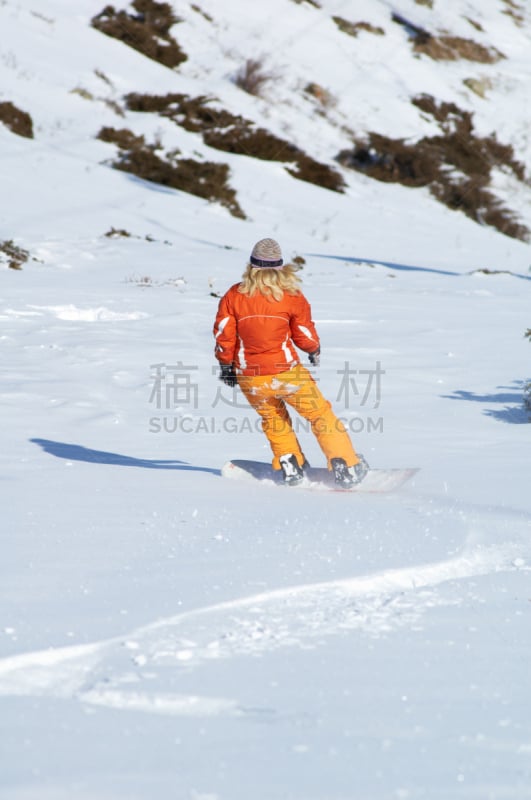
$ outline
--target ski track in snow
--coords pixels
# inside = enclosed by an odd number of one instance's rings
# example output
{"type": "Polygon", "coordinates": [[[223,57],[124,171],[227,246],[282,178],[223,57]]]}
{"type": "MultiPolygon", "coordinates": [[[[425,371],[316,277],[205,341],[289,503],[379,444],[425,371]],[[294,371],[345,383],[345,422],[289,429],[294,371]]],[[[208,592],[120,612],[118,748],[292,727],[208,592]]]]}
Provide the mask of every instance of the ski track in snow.
{"type": "Polygon", "coordinates": [[[31,305],[27,307],[34,310],[29,311],[13,309],[6,309],[0,319],[35,317],[43,316],[45,312],[49,312],[58,319],[64,321],[95,322],[109,322],[126,321],[142,319],[149,317],[147,313],[138,311],[128,312],[119,312],[113,311],[103,306],[92,308],[80,308],[72,304],[66,304],[55,306],[43,306],[31,305]]]}
{"type": "Polygon", "coordinates": [[[247,713],[234,699],[150,691],[149,680],[154,682],[158,670],[190,670],[206,662],[239,657],[256,657],[282,647],[310,648],[324,637],[347,631],[356,631],[374,637],[386,635],[403,626],[414,627],[431,608],[452,603],[437,594],[437,585],[515,569],[520,561],[515,545],[472,549],[448,560],[340,580],[295,586],[258,594],[186,612],[139,628],[127,635],[89,644],[27,653],[0,660],[0,696],[40,696],[76,699],[84,703],[116,709],[182,716],[204,716],[247,713]],[[146,691],[139,690],[142,680],[146,691]]]}

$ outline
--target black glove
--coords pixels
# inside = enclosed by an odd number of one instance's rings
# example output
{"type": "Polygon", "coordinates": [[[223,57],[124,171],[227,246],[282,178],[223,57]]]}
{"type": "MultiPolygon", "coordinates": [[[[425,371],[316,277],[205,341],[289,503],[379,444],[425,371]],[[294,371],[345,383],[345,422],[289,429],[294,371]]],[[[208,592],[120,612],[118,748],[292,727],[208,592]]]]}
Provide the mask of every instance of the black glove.
{"type": "Polygon", "coordinates": [[[224,384],[230,387],[234,387],[236,385],[237,381],[233,365],[232,364],[228,365],[221,365],[221,372],[219,378],[224,384]]]}
{"type": "Polygon", "coordinates": [[[317,350],[312,353],[309,354],[309,360],[312,365],[316,367],[320,366],[320,348],[317,349],[317,350]]]}

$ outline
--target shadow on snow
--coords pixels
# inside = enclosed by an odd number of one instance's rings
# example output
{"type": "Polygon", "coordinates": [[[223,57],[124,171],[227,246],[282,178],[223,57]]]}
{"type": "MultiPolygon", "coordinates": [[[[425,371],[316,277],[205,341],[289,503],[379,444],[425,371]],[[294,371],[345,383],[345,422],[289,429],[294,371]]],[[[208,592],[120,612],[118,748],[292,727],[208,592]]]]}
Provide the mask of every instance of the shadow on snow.
{"type": "Polygon", "coordinates": [[[355,264],[373,264],[397,270],[433,273],[452,276],[458,276],[462,273],[442,269],[419,266],[409,265],[367,258],[362,258],[351,256],[343,256],[318,253],[309,253],[310,257],[316,257],[342,261],[355,264]]]}
{"type": "Polygon", "coordinates": [[[204,472],[220,476],[220,470],[194,466],[178,460],[154,460],[137,458],[110,452],[95,450],[78,445],[37,438],[31,438],[31,442],[38,445],[47,453],[56,457],[71,461],[77,461],[126,467],[204,472]]]}
{"type": "Polygon", "coordinates": [[[501,409],[484,409],[483,413],[499,421],[514,424],[522,424],[531,422],[531,417],[524,405],[523,389],[525,384],[525,381],[514,381],[511,386],[500,386],[496,389],[505,390],[496,393],[486,394],[478,394],[464,390],[458,390],[450,395],[441,395],[445,399],[470,401],[479,403],[492,404],[505,404],[505,407],[501,409]]]}
{"type": "MultiPolygon", "coordinates": [[[[349,263],[362,265],[364,264],[377,265],[399,271],[432,273],[449,276],[460,277],[483,271],[480,269],[460,272],[439,268],[406,264],[376,259],[318,253],[309,253],[308,256],[343,261],[349,263]]],[[[531,281],[531,276],[506,270],[492,270],[493,274],[506,274],[527,281],[531,281]]]]}

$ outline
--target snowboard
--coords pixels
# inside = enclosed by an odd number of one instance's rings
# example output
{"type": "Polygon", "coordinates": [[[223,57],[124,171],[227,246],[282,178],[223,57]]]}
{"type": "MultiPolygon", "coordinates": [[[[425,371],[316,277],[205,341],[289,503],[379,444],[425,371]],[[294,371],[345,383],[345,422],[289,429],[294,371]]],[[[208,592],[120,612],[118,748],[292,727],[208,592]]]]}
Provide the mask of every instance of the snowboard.
{"type": "Polygon", "coordinates": [[[339,488],[335,483],[333,473],[325,468],[306,468],[304,481],[294,486],[284,487],[283,472],[274,470],[270,463],[259,462],[251,460],[232,460],[225,463],[221,470],[222,477],[249,483],[262,483],[266,485],[275,485],[292,490],[308,489],[334,491],[345,493],[383,493],[390,492],[400,487],[419,471],[415,468],[370,469],[362,482],[347,490],[339,488]]]}

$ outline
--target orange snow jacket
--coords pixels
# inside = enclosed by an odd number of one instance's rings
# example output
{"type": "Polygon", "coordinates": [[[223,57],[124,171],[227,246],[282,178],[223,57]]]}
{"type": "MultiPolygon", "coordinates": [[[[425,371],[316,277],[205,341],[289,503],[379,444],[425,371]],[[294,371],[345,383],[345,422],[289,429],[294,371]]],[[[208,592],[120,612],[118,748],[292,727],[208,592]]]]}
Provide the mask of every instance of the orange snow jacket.
{"type": "Polygon", "coordinates": [[[237,375],[253,376],[278,374],[294,367],[300,363],[295,346],[308,353],[313,353],[319,349],[320,343],[311,315],[311,309],[307,300],[301,292],[291,296],[285,291],[281,300],[270,299],[257,292],[251,297],[238,291],[239,283],[231,287],[220,301],[214,327],[216,343],[215,353],[218,360],[223,366],[233,364],[237,375]]]}

